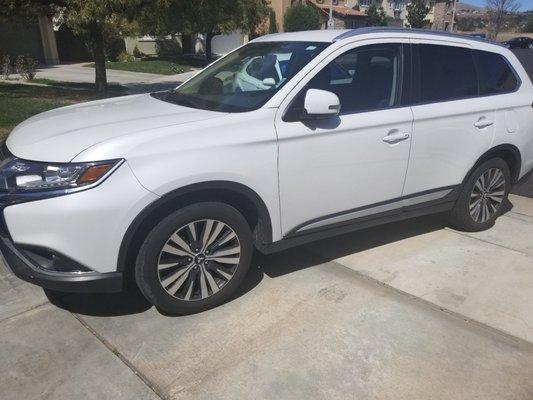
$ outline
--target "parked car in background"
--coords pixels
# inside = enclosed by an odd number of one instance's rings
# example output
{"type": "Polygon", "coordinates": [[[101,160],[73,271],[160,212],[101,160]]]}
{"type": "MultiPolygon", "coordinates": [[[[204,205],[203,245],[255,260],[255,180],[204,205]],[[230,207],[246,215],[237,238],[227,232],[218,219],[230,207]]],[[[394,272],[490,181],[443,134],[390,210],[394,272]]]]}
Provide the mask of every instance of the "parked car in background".
{"type": "Polygon", "coordinates": [[[29,118],[12,131],[0,153],[0,249],[7,263],[18,277],[53,290],[80,292],[120,291],[131,276],[147,299],[164,312],[183,314],[198,312],[220,304],[235,294],[249,268],[254,249],[267,253],[362,228],[432,213],[447,212],[454,227],[468,231],[488,230],[503,211],[511,186],[533,168],[533,84],[513,53],[503,46],[467,36],[433,31],[371,28],[285,33],[263,36],[223,57],[174,90],[108,99],[60,108],[29,118]]]}
{"type": "Polygon", "coordinates": [[[516,49],[520,48],[525,49],[530,48],[528,49],[533,49],[533,39],[528,37],[517,37],[511,39],[507,41],[502,42],[502,44],[511,49],[516,49]]]}

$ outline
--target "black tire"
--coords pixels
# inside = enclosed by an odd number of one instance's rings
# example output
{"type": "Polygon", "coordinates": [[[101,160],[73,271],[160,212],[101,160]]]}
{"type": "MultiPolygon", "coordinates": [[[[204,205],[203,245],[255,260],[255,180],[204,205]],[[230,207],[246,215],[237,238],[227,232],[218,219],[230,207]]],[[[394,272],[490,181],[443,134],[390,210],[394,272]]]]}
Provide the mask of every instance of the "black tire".
{"type": "MultiPolygon", "coordinates": [[[[252,234],[249,225],[243,216],[235,208],[223,203],[207,202],[187,206],[172,213],[166,217],[151,230],[144,241],[139,251],[136,262],[135,271],[136,282],[145,297],[160,310],[168,314],[181,315],[197,313],[217,306],[227,301],[236,291],[249,269],[253,252],[252,234]],[[171,236],[181,228],[195,221],[204,221],[213,220],[223,223],[235,233],[236,237],[235,241],[240,245],[240,258],[232,271],[233,276],[216,292],[209,286],[209,296],[205,298],[198,294],[199,298],[195,300],[187,300],[172,296],[163,285],[158,267],[163,248],[171,236]]],[[[203,261],[196,265],[196,257],[186,259],[191,261],[188,265],[195,264],[192,268],[196,270],[188,273],[189,277],[185,284],[196,287],[200,284],[199,280],[207,270],[203,261]]],[[[195,225],[202,229],[202,222],[196,222],[195,225]]],[[[211,276],[217,276],[215,271],[210,270],[211,276]]],[[[217,264],[213,261],[208,261],[210,265],[217,264]]],[[[218,281],[222,281],[222,276],[218,275],[218,281]]],[[[203,225],[203,233],[208,229],[203,225]]],[[[204,279],[204,283],[212,284],[204,279]]],[[[199,239],[202,234],[197,232],[199,239]]]]}
{"type": "MultiPolygon", "coordinates": [[[[450,218],[451,225],[455,228],[459,230],[470,232],[482,231],[490,228],[494,225],[495,221],[504,211],[511,185],[511,178],[509,166],[502,158],[493,158],[484,162],[473,171],[463,186],[461,192],[451,213],[450,218]],[[489,218],[482,222],[476,220],[470,211],[471,201],[471,196],[474,190],[474,187],[482,175],[494,169],[501,171],[504,179],[503,196],[502,200],[496,208],[495,212],[491,209],[493,213],[489,218]]],[[[496,204],[494,201],[492,204],[496,204]]]]}

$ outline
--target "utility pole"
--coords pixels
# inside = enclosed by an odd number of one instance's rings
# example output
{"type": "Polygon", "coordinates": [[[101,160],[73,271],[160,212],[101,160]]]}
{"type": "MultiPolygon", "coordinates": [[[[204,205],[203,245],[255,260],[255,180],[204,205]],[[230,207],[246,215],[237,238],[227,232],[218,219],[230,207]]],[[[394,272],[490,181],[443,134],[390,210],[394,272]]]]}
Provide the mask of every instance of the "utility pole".
{"type": "Polygon", "coordinates": [[[333,0],[330,0],[329,15],[327,26],[328,29],[334,29],[333,11],[333,0]]]}
{"type": "Polygon", "coordinates": [[[454,28],[455,17],[456,13],[456,0],[453,0],[452,18],[450,26],[450,32],[453,32],[454,28]]]}

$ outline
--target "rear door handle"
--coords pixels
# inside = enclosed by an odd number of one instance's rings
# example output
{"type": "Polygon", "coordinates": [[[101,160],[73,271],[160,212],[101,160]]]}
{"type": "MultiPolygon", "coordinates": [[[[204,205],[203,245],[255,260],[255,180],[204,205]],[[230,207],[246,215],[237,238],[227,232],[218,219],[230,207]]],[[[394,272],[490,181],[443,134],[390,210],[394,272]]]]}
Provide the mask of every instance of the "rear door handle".
{"type": "Polygon", "coordinates": [[[387,136],[383,137],[382,141],[389,143],[396,143],[407,139],[411,136],[410,135],[409,133],[398,132],[397,130],[393,130],[389,132],[387,136]]]}
{"type": "Polygon", "coordinates": [[[474,126],[479,129],[482,129],[489,126],[493,125],[494,123],[493,121],[488,119],[484,117],[480,117],[478,121],[474,123],[474,126]]]}

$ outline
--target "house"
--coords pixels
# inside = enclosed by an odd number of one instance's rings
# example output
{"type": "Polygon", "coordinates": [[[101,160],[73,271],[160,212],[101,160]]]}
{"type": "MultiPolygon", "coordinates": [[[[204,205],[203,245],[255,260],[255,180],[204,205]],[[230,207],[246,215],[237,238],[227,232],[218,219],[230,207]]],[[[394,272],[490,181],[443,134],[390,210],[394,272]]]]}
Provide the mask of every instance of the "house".
{"type": "Polygon", "coordinates": [[[54,65],[59,63],[58,48],[52,20],[44,16],[40,16],[32,23],[22,23],[3,21],[0,25],[0,54],[6,54],[13,58],[21,54],[30,56],[42,64],[54,65]]]}
{"type": "MultiPolygon", "coordinates": [[[[408,0],[357,0],[361,11],[365,11],[370,5],[374,4],[379,7],[382,7],[389,18],[390,18],[389,25],[394,26],[402,26],[404,27],[408,25],[407,18],[407,6],[411,2],[408,0]]],[[[426,18],[429,22],[428,29],[445,30],[449,30],[449,26],[451,22],[453,12],[453,1],[449,0],[425,0],[426,5],[429,7],[429,12],[426,18]]]]}
{"type": "MultiPolygon", "coordinates": [[[[407,6],[411,0],[270,0],[270,6],[275,12],[278,31],[283,32],[283,21],[286,10],[293,4],[298,3],[304,3],[316,8],[319,12],[321,20],[321,29],[327,29],[327,21],[329,17],[329,9],[332,8],[334,23],[334,28],[338,29],[351,28],[356,28],[366,26],[366,12],[371,5],[382,7],[389,18],[389,25],[394,26],[407,26],[407,6]]],[[[448,30],[449,26],[451,22],[453,2],[450,0],[425,0],[430,11],[427,17],[430,29],[448,30]]]]}
{"type": "MultiPolygon", "coordinates": [[[[366,26],[366,13],[357,7],[357,0],[333,0],[333,4],[332,11],[335,29],[356,28],[366,26]]],[[[283,21],[286,10],[294,4],[301,3],[314,7],[319,13],[321,24],[321,29],[327,29],[327,22],[329,18],[329,10],[331,0],[270,0],[270,7],[274,10],[276,17],[276,21],[279,32],[283,32],[283,21]]]]}

